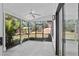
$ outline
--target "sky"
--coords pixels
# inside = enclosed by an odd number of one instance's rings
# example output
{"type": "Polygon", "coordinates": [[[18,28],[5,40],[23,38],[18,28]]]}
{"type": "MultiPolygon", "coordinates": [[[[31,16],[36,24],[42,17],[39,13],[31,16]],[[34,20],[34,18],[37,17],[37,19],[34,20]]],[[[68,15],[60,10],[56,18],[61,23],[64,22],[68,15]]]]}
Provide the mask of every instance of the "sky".
{"type": "Polygon", "coordinates": [[[6,3],[5,5],[4,3],[4,8],[6,11],[11,13],[19,17],[24,18],[25,18],[26,15],[28,15],[31,9],[34,10],[34,11],[42,16],[53,15],[55,14],[57,7],[58,3],[6,3]]]}

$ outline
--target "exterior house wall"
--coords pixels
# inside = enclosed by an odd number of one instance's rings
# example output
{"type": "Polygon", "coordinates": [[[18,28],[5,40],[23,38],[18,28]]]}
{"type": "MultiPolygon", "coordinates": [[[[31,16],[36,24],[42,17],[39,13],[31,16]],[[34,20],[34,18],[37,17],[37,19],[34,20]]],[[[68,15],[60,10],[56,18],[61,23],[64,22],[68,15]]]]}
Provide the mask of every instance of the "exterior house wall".
{"type": "MultiPolygon", "coordinates": [[[[3,34],[3,20],[2,9],[2,4],[0,4],[0,44],[2,44],[2,40],[3,34]]],[[[0,45],[0,57],[2,54],[2,45],[0,45]]]]}

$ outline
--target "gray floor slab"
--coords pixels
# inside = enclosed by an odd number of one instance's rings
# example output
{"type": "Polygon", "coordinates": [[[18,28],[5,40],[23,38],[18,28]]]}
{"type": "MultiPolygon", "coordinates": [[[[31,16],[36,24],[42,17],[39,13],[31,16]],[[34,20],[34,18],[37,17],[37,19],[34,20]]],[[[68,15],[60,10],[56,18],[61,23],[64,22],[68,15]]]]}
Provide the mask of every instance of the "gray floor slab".
{"type": "Polygon", "coordinates": [[[66,40],[65,47],[65,55],[68,56],[78,56],[78,41],[66,40]]]}
{"type": "Polygon", "coordinates": [[[12,48],[7,50],[4,54],[6,56],[54,56],[55,54],[54,55],[54,50],[52,42],[48,42],[42,41],[44,42],[40,41],[42,42],[38,41],[25,41],[27,42],[22,43],[24,44],[18,45],[12,48]]]}

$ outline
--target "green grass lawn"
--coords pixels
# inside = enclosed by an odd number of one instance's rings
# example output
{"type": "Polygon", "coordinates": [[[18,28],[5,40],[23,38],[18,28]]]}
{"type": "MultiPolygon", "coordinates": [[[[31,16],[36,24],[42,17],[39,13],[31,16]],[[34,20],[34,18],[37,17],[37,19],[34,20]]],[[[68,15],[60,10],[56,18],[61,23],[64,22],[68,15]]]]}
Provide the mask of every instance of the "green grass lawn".
{"type": "Polygon", "coordinates": [[[65,38],[67,39],[71,39],[75,40],[76,38],[76,33],[74,32],[70,32],[66,31],[65,34],[65,38]]]}
{"type": "MultiPolygon", "coordinates": [[[[70,32],[66,31],[65,34],[65,39],[70,39],[75,40],[76,38],[76,33],[74,32],[70,32]]],[[[29,34],[29,38],[35,38],[35,32],[33,32],[29,34]]],[[[36,35],[37,38],[42,38],[42,33],[40,32],[39,31],[36,35]]],[[[19,39],[20,39],[20,35],[17,35],[13,36],[13,38],[14,40],[19,39]]],[[[28,38],[28,35],[26,33],[25,35],[21,35],[21,40],[25,38],[28,38]]],[[[45,33],[44,36],[44,38],[48,38],[48,33],[45,33]]]]}
{"type": "MultiPolygon", "coordinates": [[[[20,35],[17,35],[13,36],[13,40],[20,39],[20,37],[22,41],[24,38],[28,38],[28,35],[27,34],[23,35],[25,34],[21,35],[21,38],[20,35]]],[[[35,33],[34,32],[29,34],[29,38],[35,38],[35,33]]],[[[38,38],[42,38],[42,32],[41,34],[40,32],[36,34],[37,39],[38,38]]],[[[48,34],[46,32],[44,35],[44,38],[48,38],[48,34]]]]}

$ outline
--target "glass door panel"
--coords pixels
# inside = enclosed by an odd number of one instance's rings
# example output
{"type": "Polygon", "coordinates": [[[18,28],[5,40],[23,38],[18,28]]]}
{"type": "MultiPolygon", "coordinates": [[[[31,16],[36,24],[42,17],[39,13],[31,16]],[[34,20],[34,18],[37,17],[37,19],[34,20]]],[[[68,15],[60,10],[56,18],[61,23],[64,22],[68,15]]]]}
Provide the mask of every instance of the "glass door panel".
{"type": "Polygon", "coordinates": [[[62,20],[62,9],[61,7],[59,14],[59,55],[62,55],[62,47],[63,49],[62,44],[63,41],[61,40],[63,40],[62,35],[63,37],[62,33],[63,29],[62,31],[62,24],[63,26],[62,22],[63,18],[62,20]]]}
{"type": "Polygon", "coordinates": [[[65,47],[65,55],[70,56],[68,55],[75,56],[73,55],[78,55],[78,45],[77,34],[76,29],[78,18],[78,4],[74,3],[70,3],[72,4],[65,4],[64,6],[64,10],[65,14],[64,12],[65,16],[64,15],[65,19],[63,20],[65,20],[64,25],[65,23],[65,29],[64,27],[65,31],[65,42],[66,40],[65,47]]]}

